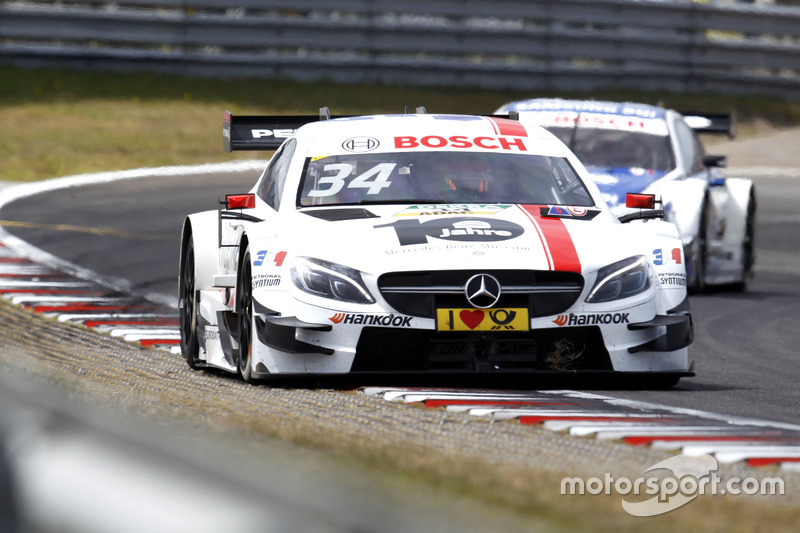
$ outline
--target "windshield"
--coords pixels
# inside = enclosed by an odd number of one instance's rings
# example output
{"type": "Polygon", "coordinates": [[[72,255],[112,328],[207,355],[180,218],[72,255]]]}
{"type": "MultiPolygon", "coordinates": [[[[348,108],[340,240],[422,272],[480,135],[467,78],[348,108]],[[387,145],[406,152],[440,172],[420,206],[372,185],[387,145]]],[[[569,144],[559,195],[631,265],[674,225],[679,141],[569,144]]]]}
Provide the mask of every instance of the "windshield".
{"type": "Polygon", "coordinates": [[[565,158],[523,154],[436,151],[432,152],[350,154],[308,159],[300,188],[299,206],[401,203],[494,203],[593,206],[594,202],[581,180],[565,158]]]}
{"type": "Polygon", "coordinates": [[[553,133],[572,150],[584,165],[608,168],[639,168],[666,172],[676,167],[668,136],[638,132],[591,128],[546,127],[546,128],[553,133]]]}

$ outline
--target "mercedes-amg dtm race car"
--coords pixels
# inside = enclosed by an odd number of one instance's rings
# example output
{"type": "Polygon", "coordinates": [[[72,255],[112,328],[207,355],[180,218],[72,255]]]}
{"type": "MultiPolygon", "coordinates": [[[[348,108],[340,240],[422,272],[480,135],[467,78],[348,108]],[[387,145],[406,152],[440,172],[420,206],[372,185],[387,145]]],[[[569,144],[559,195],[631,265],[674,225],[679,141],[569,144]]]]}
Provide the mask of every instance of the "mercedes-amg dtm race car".
{"type": "Polygon", "coordinates": [[[744,289],[751,275],[754,262],[754,232],[756,205],[755,189],[750,179],[726,178],[721,169],[725,164],[725,156],[706,155],[697,133],[733,134],[733,124],[730,115],[682,115],[676,111],[646,104],[540,98],[513,102],[501,106],[497,113],[517,112],[522,122],[541,125],[558,136],[583,162],[615,214],[625,213],[625,194],[629,192],[653,193],[662,200],[667,219],[678,227],[687,256],[688,287],[699,292],[709,285],[724,285],[744,289]]]}
{"type": "Polygon", "coordinates": [[[638,373],[672,383],[694,373],[687,358],[693,330],[686,292],[683,248],[675,226],[660,219],[664,212],[653,207],[653,196],[630,196],[636,211],[620,220],[613,215],[578,159],[546,129],[499,117],[416,114],[333,118],[324,107],[320,117],[266,117],[225,115],[223,127],[225,150],[278,148],[251,191],[227,196],[218,209],[189,215],[182,228],[179,281],[182,353],[191,367],[211,367],[239,373],[246,382],[272,374],[379,372],[578,372],[638,373]]]}

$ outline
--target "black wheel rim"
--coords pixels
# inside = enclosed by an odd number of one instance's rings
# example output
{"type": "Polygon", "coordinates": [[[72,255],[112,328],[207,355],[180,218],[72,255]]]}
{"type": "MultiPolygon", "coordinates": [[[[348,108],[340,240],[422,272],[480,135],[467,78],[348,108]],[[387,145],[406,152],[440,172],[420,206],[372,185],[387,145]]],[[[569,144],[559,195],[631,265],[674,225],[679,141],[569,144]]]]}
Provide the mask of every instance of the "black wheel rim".
{"type": "Polygon", "coordinates": [[[239,288],[240,292],[240,337],[239,370],[241,375],[246,378],[249,376],[249,371],[251,354],[252,324],[251,270],[249,256],[247,253],[242,260],[242,275],[239,288]]]}
{"type": "Polygon", "coordinates": [[[743,273],[743,281],[745,281],[751,272],[755,261],[754,247],[755,229],[755,198],[751,193],[750,201],[748,206],[746,224],[746,230],[743,245],[743,250],[744,256],[743,260],[744,264],[743,273]]]}
{"type": "Polygon", "coordinates": [[[182,353],[188,358],[194,359],[195,355],[196,327],[197,323],[196,310],[196,302],[194,272],[194,258],[193,247],[190,245],[187,250],[182,273],[181,284],[181,292],[180,297],[182,301],[180,308],[181,345],[182,353]]]}

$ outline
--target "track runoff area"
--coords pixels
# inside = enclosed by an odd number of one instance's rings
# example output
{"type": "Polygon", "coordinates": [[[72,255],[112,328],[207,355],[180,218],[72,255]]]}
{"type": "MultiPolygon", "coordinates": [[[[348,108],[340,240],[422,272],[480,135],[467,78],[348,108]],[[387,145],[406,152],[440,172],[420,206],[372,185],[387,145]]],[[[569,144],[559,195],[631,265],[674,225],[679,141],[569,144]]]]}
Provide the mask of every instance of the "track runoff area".
{"type": "MultiPolygon", "coordinates": [[[[800,473],[800,426],[748,418],[738,418],[716,413],[629,400],[573,390],[509,391],[497,390],[373,387],[358,388],[358,393],[381,398],[386,401],[466,413],[495,420],[514,420],[523,425],[533,425],[579,437],[619,441],[632,446],[644,446],[685,455],[707,456],[719,463],[743,463],[753,467],[769,466],[800,473]]],[[[180,354],[180,338],[177,309],[164,298],[127,294],[120,290],[121,280],[100,280],[90,271],[64,262],[23,242],[2,230],[0,234],[0,296],[14,305],[21,306],[61,322],[80,324],[96,331],[172,355],[180,354]]],[[[144,177],[155,169],[78,176],[8,188],[0,191],[0,207],[14,199],[51,190],[111,180],[144,177]]],[[[225,171],[227,165],[205,165],[202,169],[212,172],[225,171]]],[[[172,172],[198,172],[198,167],[173,167],[172,172]]]]}

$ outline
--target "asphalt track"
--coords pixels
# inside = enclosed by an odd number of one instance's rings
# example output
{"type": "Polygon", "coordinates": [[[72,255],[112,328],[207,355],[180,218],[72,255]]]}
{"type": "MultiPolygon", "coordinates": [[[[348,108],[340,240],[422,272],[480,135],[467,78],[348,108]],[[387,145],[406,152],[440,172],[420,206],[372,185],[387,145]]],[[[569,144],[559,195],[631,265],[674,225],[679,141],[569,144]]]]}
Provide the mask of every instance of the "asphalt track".
{"type": "MultiPolygon", "coordinates": [[[[611,390],[581,381],[582,390],[601,390],[604,395],[737,416],[800,424],[800,356],[798,326],[800,315],[800,212],[800,183],[793,177],[755,177],[758,201],[755,275],[746,292],[717,291],[691,297],[695,328],[695,341],[689,351],[696,364],[697,377],[682,380],[677,387],[667,390],[611,390]]],[[[178,240],[185,213],[216,208],[216,199],[227,193],[239,193],[248,190],[260,173],[256,170],[223,174],[167,175],[108,182],[52,191],[12,201],[0,210],[0,216],[6,231],[57,257],[90,270],[107,279],[127,280],[133,292],[162,295],[166,301],[177,301],[178,240]]],[[[548,383],[532,382],[530,388],[544,388],[548,383]]]]}

